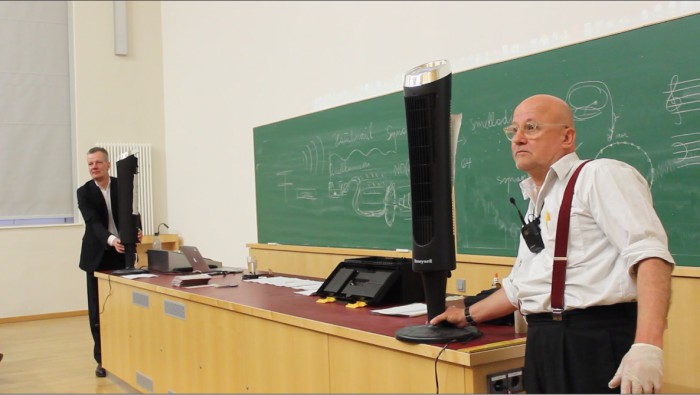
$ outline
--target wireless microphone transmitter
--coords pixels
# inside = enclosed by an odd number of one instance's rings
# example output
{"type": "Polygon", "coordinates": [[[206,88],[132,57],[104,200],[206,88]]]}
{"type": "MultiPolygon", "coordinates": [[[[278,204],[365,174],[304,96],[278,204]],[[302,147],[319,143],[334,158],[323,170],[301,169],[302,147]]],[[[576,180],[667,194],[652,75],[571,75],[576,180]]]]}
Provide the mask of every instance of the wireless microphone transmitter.
{"type": "Polygon", "coordinates": [[[540,221],[539,217],[536,218],[528,223],[526,223],[522,214],[517,206],[515,199],[511,197],[509,200],[515,207],[518,213],[522,223],[521,233],[526,244],[531,252],[538,253],[544,249],[544,245],[539,227],[540,221]]]}
{"type": "Polygon", "coordinates": [[[525,225],[521,229],[521,233],[526,244],[532,253],[538,253],[544,249],[544,245],[539,226],[540,221],[539,217],[525,225]]]}

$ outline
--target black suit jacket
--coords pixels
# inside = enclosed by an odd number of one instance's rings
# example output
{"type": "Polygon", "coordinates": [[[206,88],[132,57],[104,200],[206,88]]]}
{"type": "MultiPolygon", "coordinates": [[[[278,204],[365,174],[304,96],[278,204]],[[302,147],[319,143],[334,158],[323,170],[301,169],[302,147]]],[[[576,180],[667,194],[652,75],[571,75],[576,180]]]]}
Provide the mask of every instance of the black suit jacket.
{"type": "MultiPolygon", "coordinates": [[[[104,253],[109,246],[107,240],[111,234],[108,229],[108,212],[105,200],[99,188],[96,184],[94,180],[90,180],[77,190],[77,195],[78,205],[85,223],[85,232],[83,237],[80,258],[79,267],[86,272],[93,272],[98,270],[103,258],[104,253]]],[[[118,230],[119,230],[118,185],[117,178],[110,177],[111,181],[110,188],[110,194],[112,214],[118,230]]]]}

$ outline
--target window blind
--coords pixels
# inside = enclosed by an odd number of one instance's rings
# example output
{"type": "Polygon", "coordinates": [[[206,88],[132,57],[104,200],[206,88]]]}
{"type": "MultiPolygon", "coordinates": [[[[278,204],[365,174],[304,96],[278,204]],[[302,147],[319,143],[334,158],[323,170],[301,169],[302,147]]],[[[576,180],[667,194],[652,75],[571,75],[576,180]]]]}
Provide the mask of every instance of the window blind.
{"type": "Polygon", "coordinates": [[[73,201],[74,188],[72,158],[71,99],[70,89],[68,4],[64,1],[9,1],[0,3],[0,102],[0,224],[20,224],[45,219],[48,223],[63,219],[72,223],[74,214],[73,201]]]}

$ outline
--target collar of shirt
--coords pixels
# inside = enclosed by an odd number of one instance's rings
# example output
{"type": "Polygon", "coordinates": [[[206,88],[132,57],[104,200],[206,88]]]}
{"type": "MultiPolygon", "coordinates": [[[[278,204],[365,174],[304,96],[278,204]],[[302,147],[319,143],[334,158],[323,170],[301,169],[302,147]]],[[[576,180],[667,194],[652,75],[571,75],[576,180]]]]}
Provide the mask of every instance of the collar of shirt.
{"type": "Polygon", "coordinates": [[[100,185],[96,180],[94,181],[95,183],[103,194],[103,196],[106,192],[110,191],[111,183],[111,176],[108,180],[107,187],[103,189],[100,185]]]}
{"type": "MultiPolygon", "coordinates": [[[[547,194],[541,192],[548,190],[554,182],[553,177],[557,177],[560,180],[564,180],[573,169],[575,164],[581,160],[575,152],[566,155],[553,164],[550,168],[540,191],[542,195],[547,194]]],[[[519,183],[524,199],[527,200],[536,201],[538,193],[537,187],[534,181],[531,177],[529,177],[519,183]]]]}
{"type": "Polygon", "coordinates": [[[550,191],[557,182],[566,180],[575,168],[577,164],[581,162],[577,154],[575,152],[566,155],[553,164],[547,174],[541,188],[539,190],[531,177],[521,181],[520,185],[521,191],[525,200],[531,200],[526,214],[532,218],[540,216],[544,203],[544,198],[549,195],[550,191]]]}

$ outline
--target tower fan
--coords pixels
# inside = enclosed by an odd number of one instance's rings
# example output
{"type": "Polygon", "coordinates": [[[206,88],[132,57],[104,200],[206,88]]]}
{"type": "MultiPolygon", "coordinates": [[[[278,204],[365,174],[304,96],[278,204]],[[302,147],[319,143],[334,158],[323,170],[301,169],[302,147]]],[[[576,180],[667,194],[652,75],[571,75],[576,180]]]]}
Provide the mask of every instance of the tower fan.
{"type": "MultiPolygon", "coordinates": [[[[446,283],[451,271],[456,268],[456,262],[452,202],[452,173],[450,119],[451,85],[452,75],[448,61],[438,60],[415,67],[406,73],[404,80],[404,92],[410,171],[413,247],[412,270],[421,274],[423,282],[429,320],[445,311],[446,283]]],[[[440,325],[419,325],[400,328],[395,335],[398,340],[416,343],[448,343],[454,341],[467,341],[481,334],[473,325],[463,329],[445,323],[440,325]]]]}
{"type": "Polygon", "coordinates": [[[138,228],[140,228],[140,216],[138,210],[138,189],[134,182],[135,176],[138,172],[138,159],[134,154],[128,155],[125,153],[123,158],[117,161],[117,172],[119,223],[119,237],[125,248],[124,256],[125,260],[125,269],[112,270],[111,274],[116,275],[144,274],[147,270],[135,268],[136,254],[136,245],[138,242],[138,228]]]}

